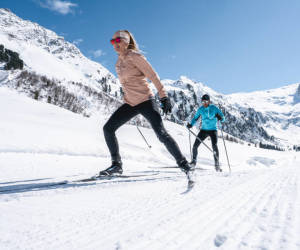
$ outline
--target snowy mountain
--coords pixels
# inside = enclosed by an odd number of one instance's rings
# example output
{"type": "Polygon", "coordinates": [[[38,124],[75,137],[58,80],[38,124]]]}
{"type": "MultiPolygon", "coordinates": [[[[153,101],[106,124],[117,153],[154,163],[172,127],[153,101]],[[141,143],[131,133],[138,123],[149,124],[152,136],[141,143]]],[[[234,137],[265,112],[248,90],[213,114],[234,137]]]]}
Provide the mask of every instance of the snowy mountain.
{"type": "Polygon", "coordinates": [[[19,53],[21,58],[25,61],[27,68],[32,70],[51,79],[54,78],[61,80],[65,80],[79,82],[83,81],[87,84],[92,84],[101,89],[101,86],[94,83],[102,80],[103,76],[115,81],[116,81],[113,75],[105,68],[101,65],[90,60],[81,54],[79,50],[75,45],[64,40],[64,38],[45,28],[35,23],[21,19],[7,9],[0,9],[0,29],[1,27],[0,39],[1,43],[5,45],[5,47],[19,53]]]}
{"type": "MultiPolygon", "coordinates": [[[[111,114],[121,102],[122,92],[118,79],[103,66],[85,57],[76,46],[53,32],[37,24],[20,18],[7,9],[0,9],[0,86],[7,86],[36,100],[53,104],[86,116],[101,113],[111,114]]],[[[300,86],[296,84],[273,90],[250,93],[241,93],[229,95],[225,95],[217,92],[200,82],[193,81],[187,77],[182,77],[177,80],[163,80],[174,107],[171,114],[165,119],[181,124],[189,121],[201,103],[201,96],[207,92],[215,104],[220,105],[226,116],[227,121],[223,125],[223,129],[229,134],[231,139],[236,141],[239,139],[256,144],[264,143],[280,147],[300,144],[299,139],[294,135],[299,133],[299,124],[300,86]]],[[[145,120],[138,117],[131,123],[149,126],[145,120]]]]}
{"type": "Polygon", "coordinates": [[[167,89],[175,107],[171,120],[179,122],[187,120],[188,121],[195,112],[198,106],[201,105],[201,96],[204,94],[209,94],[214,104],[220,107],[226,115],[227,122],[223,124],[223,130],[236,137],[252,143],[264,143],[276,145],[280,147],[284,147],[294,145],[300,145],[300,138],[294,135],[300,134],[300,104],[299,99],[300,87],[299,83],[290,85],[275,89],[263,91],[259,91],[248,93],[238,93],[229,95],[225,95],[217,92],[206,86],[200,82],[195,82],[185,77],[181,77],[178,81],[168,80],[163,81],[167,89]]]}
{"type": "Polygon", "coordinates": [[[7,9],[0,9],[0,43],[6,52],[17,53],[25,66],[16,70],[5,71],[3,60],[2,61],[0,84],[9,86],[38,100],[45,101],[74,111],[85,115],[89,115],[94,111],[100,109],[106,110],[105,103],[120,102],[113,97],[120,97],[120,85],[117,79],[105,68],[101,65],[85,57],[74,44],[66,41],[60,36],[49,30],[44,28],[37,24],[20,18],[7,9]],[[111,96],[107,95],[104,91],[108,92],[108,83],[111,96]]]}
{"type": "Polygon", "coordinates": [[[288,141],[294,144],[300,144],[300,136],[299,138],[300,130],[300,83],[285,86],[280,88],[263,91],[259,91],[248,93],[239,93],[228,95],[227,99],[230,104],[240,108],[245,107],[251,108],[262,114],[264,118],[263,124],[269,134],[271,134],[283,141],[288,141]]]}
{"type": "MultiPolygon", "coordinates": [[[[37,24],[20,18],[7,9],[0,9],[0,45],[3,47],[0,59],[0,85],[8,86],[37,100],[53,104],[83,115],[88,116],[97,113],[112,113],[121,103],[122,93],[118,79],[104,67],[100,64],[91,60],[84,56],[76,46],[55,33],[37,24]],[[22,67],[9,70],[6,70],[8,62],[2,59],[16,53],[21,60],[22,67]]],[[[145,120],[141,117],[137,117],[129,123],[138,124],[145,126],[149,126],[145,120]]]]}

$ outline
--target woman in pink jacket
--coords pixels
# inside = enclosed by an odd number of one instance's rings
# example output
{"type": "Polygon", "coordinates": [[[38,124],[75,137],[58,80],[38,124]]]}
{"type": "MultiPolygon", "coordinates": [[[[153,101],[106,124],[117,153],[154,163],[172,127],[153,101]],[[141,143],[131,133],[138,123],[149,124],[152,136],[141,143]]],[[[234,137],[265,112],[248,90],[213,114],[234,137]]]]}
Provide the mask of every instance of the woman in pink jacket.
{"type": "Polygon", "coordinates": [[[122,163],[117,139],[115,133],[116,130],[135,116],[139,114],[143,115],[149,122],[154,130],[159,140],[165,145],[167,149],[176,160],[179,168],[187,174],[191,170],[190,166],[185,158],[182,154],[177,144],[164,128],[161,116],[160,117],[159,109],[154,99],[154,96],[147,81],[147,78],[153,82],[158,91],[164,113],[171,112],[171,104],[166,92],[158,76],[146,59],[139,51],[138,46],[132,34],[126,30],[121,30],[116,32],[110,42],[119,56],[116,65],[116,71],[120,80],[124,94],[124,104],[115,111],[104,126],[103,128],[105,139],[111,155],[112,161],[112,165],[108,168],[100,172],[100,175],[109,175],[122,174],[122,163]]]}

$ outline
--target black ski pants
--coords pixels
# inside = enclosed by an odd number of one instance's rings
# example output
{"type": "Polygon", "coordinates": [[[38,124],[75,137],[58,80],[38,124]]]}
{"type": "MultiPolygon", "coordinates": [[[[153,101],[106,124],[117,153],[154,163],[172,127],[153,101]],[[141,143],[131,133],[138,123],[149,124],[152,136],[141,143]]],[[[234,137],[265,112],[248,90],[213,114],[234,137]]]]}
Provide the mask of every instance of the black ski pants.
{"type": "Polygon", "coordinates": [[[218,140],[217,134],[217,130],[200,130],[200,131],[197,136],[201,141],[200,142],[196,137],[196,139],[193,146],[193,160],[197,161],[198,149],[201,143],[202,140],[203,141],[209,136],[211,139],[212,146],[214,153],[214,157],[215,165],[219,163],[219,153],[217,145],[217,138],[218,140]]]}
{"type": "MultiPolygon", "coordinates": [[[[177,144],[174,139],[170,136],[164,127],[161,116],[159,112],[158,107],[154,99],[151,99],[146,101],[135,106],[131,106],[128,104],[124,104],[115,111],[106,123],[103,128],[105,139],[109,149],[111,155],[112,161],[120,161],[121,157],[119,153],[119,148],[118,141],[115,134],[115,131],[135,116],[139,114],[143,115],[149,122],[154,130],[159,140],[165,145],[167,149],[175,159],[178,163],[185,159],[180,150],[177,144]]],[[[132,138],[127,138],[130,140],[132,138]]]]}

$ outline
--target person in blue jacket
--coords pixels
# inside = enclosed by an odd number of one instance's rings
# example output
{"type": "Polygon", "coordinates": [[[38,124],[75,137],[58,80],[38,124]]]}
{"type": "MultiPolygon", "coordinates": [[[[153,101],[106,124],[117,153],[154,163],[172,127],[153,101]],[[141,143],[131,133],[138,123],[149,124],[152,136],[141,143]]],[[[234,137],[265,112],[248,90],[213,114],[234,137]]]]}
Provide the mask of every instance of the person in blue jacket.
{"type": "Polygon", "coordinates": [[[211,104],[209,95],[205,94],[201,97],[202,105],[197,111],[191,122],[186,125],[189,130],[197,121],[201,115],[202,121],[201,128],[199,134],[196,136],[201,140],[196,139],[193,146],[192,160],[190,164],[194,167],[196,165],[197,161],[198,148],[203,140],[205,140],[208,136],[211,138],[212,146],[214,154],[215,167],[216,171],[222,171],[220,167],[219,160],[219,153],[217,145],[217,121],[225,122],[225,118],[222,112],[219,108],[212,104],[211,104]]]}

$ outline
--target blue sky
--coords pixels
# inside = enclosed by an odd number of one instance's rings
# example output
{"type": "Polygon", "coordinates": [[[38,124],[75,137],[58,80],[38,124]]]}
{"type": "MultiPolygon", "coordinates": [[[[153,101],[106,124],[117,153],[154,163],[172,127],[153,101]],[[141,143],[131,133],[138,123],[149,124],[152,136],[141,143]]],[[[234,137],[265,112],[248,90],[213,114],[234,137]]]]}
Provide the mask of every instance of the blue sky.
{"type": "Polygon", "coordinates": [[[117,57],[108,41],[117,29],[127,29],[133,33],[141,48],[150,62],[162,79],[178,79],[182,74],[196,81],[200,81],[217,91],[226,94],[276,88],[285,85],[300,82],[300,0],[157,0],[115,0],[111,1],[91,0],[1,0],[0,7],[7,8],[22,18],[33,21],[62,35],[68,41],[76,43],[83,54],[99,62],[115,74],[114,67],[117,57]]]}

